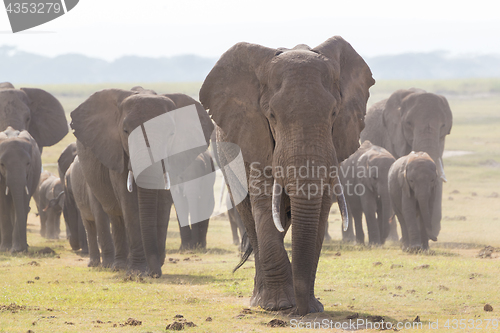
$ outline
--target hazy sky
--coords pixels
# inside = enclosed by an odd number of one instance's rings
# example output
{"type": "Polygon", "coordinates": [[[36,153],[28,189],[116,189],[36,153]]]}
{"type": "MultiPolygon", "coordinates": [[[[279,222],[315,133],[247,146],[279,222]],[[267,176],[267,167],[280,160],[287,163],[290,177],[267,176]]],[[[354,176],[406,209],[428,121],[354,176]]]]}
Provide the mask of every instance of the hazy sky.
{"type": "Polygon", "coordinates": [[[80,0],[79,4],[65,15],[53,21],[21,33],[12,34],[5,9],[0,8],[0,45],[13,45],[22,50],[52,56],[68,53],[79,53],[111,60],[124,55],[135,55],[155,57],[188,54],[217,57],[235,43],[245,41],[272,47],[291,47],[302,43],[314,47],[333,35],[341,35],[363,56],[412,52],[449,51],[453,54],[477,54],[500,53],[500,12],[497,1],[478,0],[472,1],[442,0],[396,1],[389,0],[367,1],[320,1],[316,0],[290,1],[254,0],[250,1],[202,0],[80,0]]]}

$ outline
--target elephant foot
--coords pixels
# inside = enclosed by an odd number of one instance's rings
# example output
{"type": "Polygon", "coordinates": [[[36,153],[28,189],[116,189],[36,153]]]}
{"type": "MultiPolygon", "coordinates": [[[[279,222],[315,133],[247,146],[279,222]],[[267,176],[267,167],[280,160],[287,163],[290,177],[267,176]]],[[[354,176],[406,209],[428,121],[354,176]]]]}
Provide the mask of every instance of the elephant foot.
{"type": "MultiPolygon", "coordinates": [[[[323,305],[318,299],[313,296],[311,296],[311,298],[309,300],[309,308],[308,313],[313,313],[324,312],[324,307],[323,305]]],[[[295,315],[300,315],[297,306],[296,306],[291,310],[290,314],[295,315]]]]}
{"type": "Polygon", "coordinates": [[[10,250],[11,253],[16,253],[27,252],[28,248],[26,244],[26,246],[22,246],[14,245],[10,250]]]}
{"type": "Polygon", "coordinates": [[[102,258],[102,262],[101,266],[105,268],[111,268],[113,266],[114,262],[114,258],[108,258],[104,257],[102,258]]]}
{"type": "Polygon", "coordinates": [[[0,246],[0,252],[8,252],[10,250],[11,246],[1,245],[0,246]]]}
{"type": "Polygon", "coordinates": [[[100,264],[100,258],[95,259],[94,257],[94,259],[90,259],[87,266],[90,267],[98,267],[100,264]]]}
{"type": "Polygon", "coordinates": [[[259,292],[255,292],[250,301],[250,306],[259,306],[268,311],[273,311],[289,309],[295,306],[295,300],[293,288],[290,284],[289,286],[280,286],[273,290],[267,290],[263,289],[259,292]]]}
{"type": "Polygon", "coordinates": [[[128,266],[128,265],[126,260],[115,260],[112,265],[111,267],[113,270],[114,271],[126,270],[128,266]]]}
{"type": "Polygon", "coordinates": [[[133,275],[142,276],[149,275],[149,272],[147,263],[143,262],[145,263],[138,263],[132,264],[128,267],[127,274],[128,275],[133,275]]]}

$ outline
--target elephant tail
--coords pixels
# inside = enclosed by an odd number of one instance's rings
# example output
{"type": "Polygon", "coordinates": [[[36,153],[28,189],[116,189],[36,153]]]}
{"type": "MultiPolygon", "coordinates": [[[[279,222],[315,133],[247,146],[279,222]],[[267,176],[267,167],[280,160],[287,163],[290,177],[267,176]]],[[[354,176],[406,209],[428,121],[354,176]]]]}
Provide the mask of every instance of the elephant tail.
{"type": "MultiPolygon", "coordinates": [[[[249,241],[247,239],[246,244],[245,251],[242,256],[240,261],[237,266],[233,269],[233,273],[241,267],[248,259],[252,253],[253,251],[253,249],[249,241]]],[[[245,243],[245,237],[247,237],[246,231],[243,237],[242,243],[245,243]]]]}

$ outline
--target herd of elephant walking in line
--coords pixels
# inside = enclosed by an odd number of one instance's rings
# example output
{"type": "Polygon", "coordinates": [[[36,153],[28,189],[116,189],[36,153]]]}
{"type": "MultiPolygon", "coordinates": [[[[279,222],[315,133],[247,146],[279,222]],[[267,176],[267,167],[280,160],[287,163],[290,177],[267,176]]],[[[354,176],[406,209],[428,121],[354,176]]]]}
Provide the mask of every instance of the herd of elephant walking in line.
{"type": "MultiPolygon", "coordinates": [[[[229,142],[239,146],[244,162],[244,170],[236,170],[236,174],[247,176],[248,194],[230,215],[243,223],[248,242],[246,257],[253,251],[255,255],[255,282],[250,304],[272,310],[292,308],[300,315],[324,310],[314,293],[316,271],[323,241],[328,235],[328,217],[332,203],[337,201],[344,222],[351,220],[343,234],[343,240],[365,243],[361,216],[365,213],[369,244],[383,244],[386,238],[398,239],[394,212],[401,226],[403,248],[410,251],[427,249],[429,239],[436,241],[440,231],[442,182],[445,178],[442,160],[445,138],[452,126],[452,115],[446,98],[417,89],[399,90],[366,111],[369,89],[375,82],[368,66],[351,45],[337,35],[314,48],[301,44],[292,49],[275,49],[248,43],[238,43],[223,54],[206,78],[200,90],[199,102],[184,94],[161,94],[139,87],[130,90],[110,89],[95,92],[71,113],[71,127],[77,140],[63,151],[58,161],[59,177],[41,171],[41,149],[59,142],[69,131],[63,108],[56,98],[44,90],[31,88],[17,89],[9,83],[0,84],[0,164],[0,251],[18,252],[27,250],[26,228],[30,197],[34,196],[40,216],[42,237],[59,238],[59,218],[62,212],[67,227],[70,245],[75,250],[88,248],[91,266],[101,265],[160,277],[165,259],[165,243],[173,199],[170,190],[147,189],[137,186],[131,177],[131,158],[128,139],[134,129],[155,117],[194,104],[207,146],[214,136],[217,142],[229,142]],[[340,168],[336,175],[307,173],[307,177],[265,171],[308,166],[311,161],[317,166],[340,168]],[[342,184],[344,189],[338,193],[323,190],[301,195],[300,188],[342,184]],[[284,235],[292,225],[292,262],[284,248],[284,235]],[[363,189],[361,194],[351,189],[363,189]]],[[[181,228],[182,248],[205,247],[209,219],[181,228]]],[[[212,157],[206,152],[185,155],[191,166],[205,174],[215,171],[212,157]]],[[[222,146],[217,145],[214,159],[223,165],[234,157],[222,146]]],[[[221,167],[225,178],[229,171],[221,167]]],[[[173,183],[183,180],[169,179],[173,183]]]]}

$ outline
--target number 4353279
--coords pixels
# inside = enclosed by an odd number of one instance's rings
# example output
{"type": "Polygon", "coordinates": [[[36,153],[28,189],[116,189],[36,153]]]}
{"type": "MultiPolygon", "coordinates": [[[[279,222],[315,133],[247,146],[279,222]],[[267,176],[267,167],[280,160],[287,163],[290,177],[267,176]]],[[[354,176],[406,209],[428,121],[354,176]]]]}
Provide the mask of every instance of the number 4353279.
{"type": "Polygon", "coordinates": [[[6,9],[8,13],[33,13],[31,14],[38,13],[59,13],[62,9],[60,3],[26,3],[9,3],[6,9]]]}

